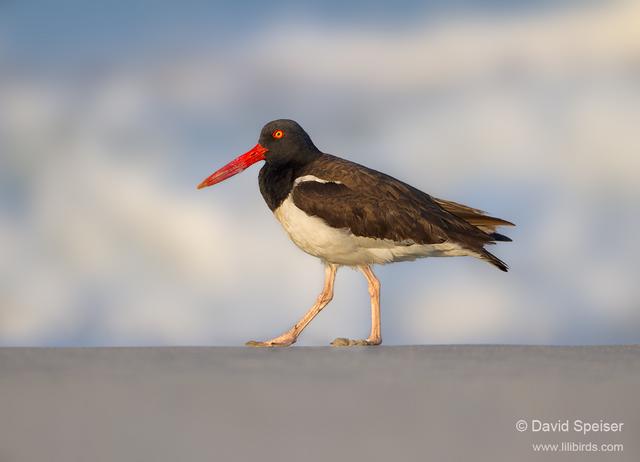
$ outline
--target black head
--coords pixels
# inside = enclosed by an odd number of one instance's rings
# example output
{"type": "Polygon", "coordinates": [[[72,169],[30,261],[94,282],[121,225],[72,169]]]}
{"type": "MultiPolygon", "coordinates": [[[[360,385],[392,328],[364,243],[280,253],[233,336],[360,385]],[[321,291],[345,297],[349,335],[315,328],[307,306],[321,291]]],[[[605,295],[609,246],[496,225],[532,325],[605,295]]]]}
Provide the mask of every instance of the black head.
{"type": "Polygon", "coordinates": [[[261,131],[259,140],[259,144],[268,150],[265,154],[265,162],[272,164],[298,164],[303,165],[318,156],[320,152],[313,143],[310,137],[298,123],[289,119],[279,119],[270,122],[265,125],[261,131]]]}
{"type": "Polygon", "coordinates": [[[306,132],[295,121],[286,119],[270,121],[262,129],[258,144],[245,153],[230,162],[209,176],[198,185],[199,189],[219,183],[237,174],[257,162],[262,160],[266,161],[265,166],[280,168],[284,166],[294,168],[305,165],[322,154],[315,146],[306,132]]]}

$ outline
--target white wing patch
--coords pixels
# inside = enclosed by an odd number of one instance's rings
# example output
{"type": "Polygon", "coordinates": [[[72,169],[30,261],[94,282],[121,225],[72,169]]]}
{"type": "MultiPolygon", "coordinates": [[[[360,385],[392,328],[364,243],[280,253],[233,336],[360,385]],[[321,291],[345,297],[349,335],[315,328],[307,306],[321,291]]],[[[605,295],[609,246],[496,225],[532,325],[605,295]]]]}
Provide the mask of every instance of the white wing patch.
{"type": "Polygon", "coordinates": [[[343,184],[339,181],[329,180],[325,180],[317,177],[313,175],[307,175],[296,178],[294,182],[294,187],[302,182],[313,181],[325,184],[330,183],[343,184]]]}

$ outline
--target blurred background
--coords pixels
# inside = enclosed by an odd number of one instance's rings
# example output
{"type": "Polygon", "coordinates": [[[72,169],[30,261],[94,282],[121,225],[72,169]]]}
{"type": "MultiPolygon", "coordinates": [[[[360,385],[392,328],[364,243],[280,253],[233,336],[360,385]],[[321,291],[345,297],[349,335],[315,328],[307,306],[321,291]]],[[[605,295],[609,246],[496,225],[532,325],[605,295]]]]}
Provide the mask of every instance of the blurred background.
{"type": "MultiPolygon", "coordinates": [[[[312,304],[324,280],[321,263],[294,247],[262,200],[257,185],[258,166],[214,188],[196,192],[195,186],[217,168],[255,144],[262,124],[279,117],[300,121],[321,149],[393,175],[433,195],[471,205],[518,224],[507,232],[515,241],[492,249],[513,268],[507,275],[473,258],[427,259],[377,268],[382,284],[383,337],[386,344],[479,343],[586,344],[640,342],[640,240],[640,4],[636,2],[532,1],[326,2],[116,2],[50,1],[24,2],[0,0],[0,345],[77,346],[108,345],[241,345],[245,340],[270,338],[290,327],[312,304]]],[[[364,277],[345,267],[338,274],[335,299],[301,336],[300,345],[324,345],[337,336],[363,337],[369,333],[369,302],[364,277]]]]}

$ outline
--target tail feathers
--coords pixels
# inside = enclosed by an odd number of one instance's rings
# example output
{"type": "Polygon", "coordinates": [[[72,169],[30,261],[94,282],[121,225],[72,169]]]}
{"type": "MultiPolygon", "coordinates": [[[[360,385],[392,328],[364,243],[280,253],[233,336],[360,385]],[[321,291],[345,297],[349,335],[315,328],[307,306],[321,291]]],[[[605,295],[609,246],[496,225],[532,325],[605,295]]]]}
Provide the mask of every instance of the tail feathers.
{"type": "MultiPolygon", "coordinates": [[[[435,198],[434,199],[438,205],[448,212],[453,214],[473,225],[488,234],[494,233],[497,227],[502,226],[514,226],[514,224],[506,220],[499,218],[487,215],[484,211],[451,201],[435,198]]],[[[496,233],[498,236],[502,236],[500,234],[496,233]]]]}
{"type": "Polygon", "coordinates": [[[487,215],[484,211],[451,201],[435,198],[433,198],[438,205],[443,209],[472,225],[484,233],[480,239],[481,242],[476,242],[470,247],[474,255],[490,263],[502,271],[507,272],[508,268],[507,264],[483,248],[482,246],[499,242],[510,242],[513,240],[507,236],[500,233],[496,232],[496,228],[503,226],[515,226],[513,223],[503,219],[487,215]]]}
{"type": "Polygon", "coordinates": [[[512,242],[512,239],[505,235],[495,232],[489,234],[491,238],[495,241],[506,242],[512,242]]]}
{"type": "Polygon", "coordinates": [[[480,253],[480,258],[490,263],[502,271],[507,272],[509,268],[507,264],[491,253],[484,249],[480,253]]]}

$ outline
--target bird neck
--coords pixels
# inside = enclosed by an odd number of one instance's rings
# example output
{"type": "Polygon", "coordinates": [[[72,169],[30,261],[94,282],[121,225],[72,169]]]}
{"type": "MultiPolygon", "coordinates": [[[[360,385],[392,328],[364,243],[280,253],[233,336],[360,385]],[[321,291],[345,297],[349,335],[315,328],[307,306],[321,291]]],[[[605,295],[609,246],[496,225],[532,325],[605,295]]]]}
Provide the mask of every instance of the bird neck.
{"type": "Polygon", "coordinates": [[[299,177],[298,173],[308,164],[289,163],[281,164],[267,162],[261,169],[259,173],[259,183],[260,191],[266,203],[272,211],[278,208],[290,193],[293,187],[295,178],[299,177]]]}

